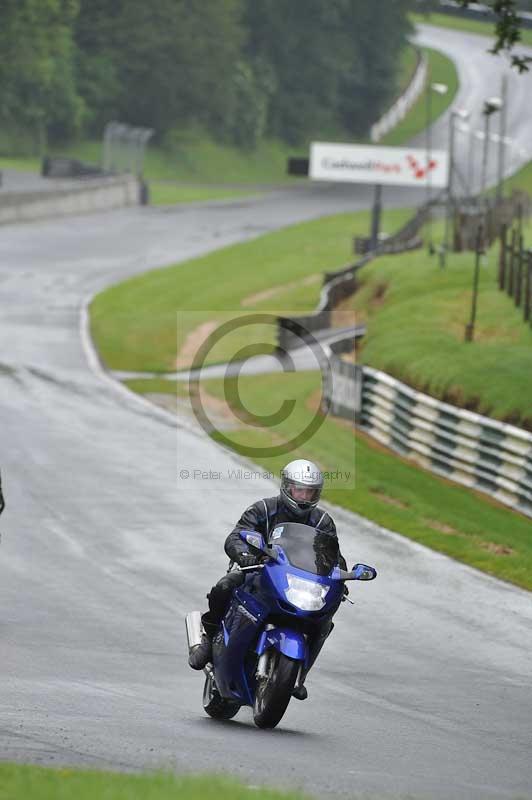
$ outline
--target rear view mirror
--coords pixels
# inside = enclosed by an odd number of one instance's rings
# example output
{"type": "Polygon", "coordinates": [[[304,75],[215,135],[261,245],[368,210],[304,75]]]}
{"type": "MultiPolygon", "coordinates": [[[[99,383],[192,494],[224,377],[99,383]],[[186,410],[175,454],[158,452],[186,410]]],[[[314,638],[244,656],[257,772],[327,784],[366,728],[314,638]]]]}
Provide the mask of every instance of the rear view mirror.
{"type": "Polygon", "coordinates": [[[240,531],[240,537],[249,545],[259,550],[264,550],[265,546],[265,543],[262,535],[254,531],[240,531]]]}
{"type": "Polygon", "coordinates": [[[358,563],[353,566],[352,572],[354,580],[362,580],[366,581],[375,579],[377,575],[377,571],[372,567],[364,564],[358,563]]]}

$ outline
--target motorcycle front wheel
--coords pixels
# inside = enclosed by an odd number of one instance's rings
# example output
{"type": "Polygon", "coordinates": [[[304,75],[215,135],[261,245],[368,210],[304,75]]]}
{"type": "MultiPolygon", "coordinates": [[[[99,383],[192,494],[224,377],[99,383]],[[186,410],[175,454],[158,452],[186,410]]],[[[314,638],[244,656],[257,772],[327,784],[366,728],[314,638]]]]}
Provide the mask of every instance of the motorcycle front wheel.
{"type": "Polygon", "coordinates": [[[222,698],[218,691],[212,674],[208,674],[206,677],[203,694],[203,706],[206,713],[211,717],[215,719],[219,719],[228,720],[234,717],[241,707],[238,703],[222,698]]]}
{"type": "Polygon", "coordinates": [[[258,679],[253,710],[254,723],[260,728],[274,728],[282,718],[289,704],[297,678],[300,666],[300,662],[289,658],[275,649],[270,655],[266,677],[258,679]]]}

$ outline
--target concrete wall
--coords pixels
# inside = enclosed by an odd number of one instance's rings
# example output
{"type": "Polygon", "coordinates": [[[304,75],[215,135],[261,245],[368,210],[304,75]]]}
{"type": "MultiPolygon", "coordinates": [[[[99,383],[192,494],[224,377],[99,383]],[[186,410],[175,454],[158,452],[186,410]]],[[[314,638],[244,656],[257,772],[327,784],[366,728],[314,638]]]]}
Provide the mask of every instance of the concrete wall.
{"type": "Polygon", "coordinates": [[[392,106],[370,129],[370,137],[372,142],[377,143],[401,121],[416,102],[424,89],[427,80],[428,70],[428,62],[426,56],[420,52],[418,59],[418,64],[412,79],[409,85],[403,94],[396,100],[392,106]]]}
{"type": "Polygon", "coordinates": [[[123,176],[94,179],[72,180],[72,188],[53,189],[49,191],[41,191],[17,193],[0,191],[0,224],[82,214],[140,204],[140,184],[134,176],[123,176]]]}

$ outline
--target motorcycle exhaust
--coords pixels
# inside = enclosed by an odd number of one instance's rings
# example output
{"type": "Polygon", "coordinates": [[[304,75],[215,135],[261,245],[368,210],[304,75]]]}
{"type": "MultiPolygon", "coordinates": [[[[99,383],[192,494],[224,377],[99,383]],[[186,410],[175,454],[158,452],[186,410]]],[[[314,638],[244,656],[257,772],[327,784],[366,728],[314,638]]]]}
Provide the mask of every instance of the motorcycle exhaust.
{"type": "Polygon", "coordinates": [[[194,611],[187,614],[185,620],[187,638],[189,654],[193,647],[194,647],[202,643],[202,630],[201,613],[198,611],[194,611]]]}

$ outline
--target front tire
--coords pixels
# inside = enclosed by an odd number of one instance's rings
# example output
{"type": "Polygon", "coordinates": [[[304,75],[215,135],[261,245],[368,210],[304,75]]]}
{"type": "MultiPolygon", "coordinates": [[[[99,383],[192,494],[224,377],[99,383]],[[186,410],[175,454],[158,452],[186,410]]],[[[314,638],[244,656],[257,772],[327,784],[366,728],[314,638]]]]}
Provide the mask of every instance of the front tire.
{"type": "Polygon", "coordinates": [[[253,710],[254,722],[260,728],[274,728],[282,718],[289,704],[297,678],[301,662],[293,660],[276,650],[271,653],[269,661],[267,675],[259,680],[257,685],[253,710]]]}
{"type": "Polygon", "coordinates": [[[211,717],[215,719],[228,720],[234,717],[241,707],[239,703],[223,698],[219,693],[211,673],[206,676],[203,694],[203,706],[206,713],[211,717]]]}

